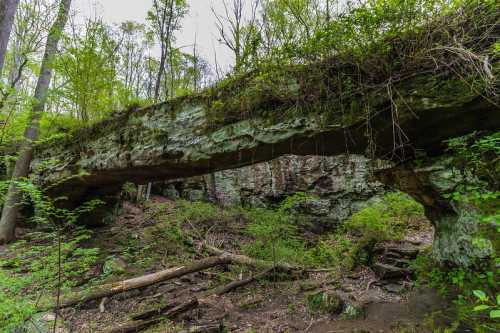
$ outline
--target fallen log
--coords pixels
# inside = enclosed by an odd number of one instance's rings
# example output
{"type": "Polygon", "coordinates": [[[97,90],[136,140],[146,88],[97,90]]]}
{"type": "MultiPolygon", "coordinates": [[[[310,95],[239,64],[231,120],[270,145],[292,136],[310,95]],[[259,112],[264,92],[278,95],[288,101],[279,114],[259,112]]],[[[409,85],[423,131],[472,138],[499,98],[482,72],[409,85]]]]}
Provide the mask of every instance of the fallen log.
{"type": "MultiPolygon", "coordinates": [[[[188,274],[201,271],[216,266],[230,264],[237,264],[254,268],[262,267],[268,269],[281,272],[290,273],[294,272],[299,274],[308,273],[307,269],[297,266],[290,265],[286,263],[270,263],[266,261],[251,258],[244,255],[235,254],[215,248],[203,243],[203,247],[214,256],[200,260],[190,265],[173,268],[118,282],[106,284],[95,288],[93,290],[78,293],[67,299],[63,299],[57,307],[64,308],[111,296],[131,290],[146,287],[161,282],[184,276],[188,274]]],[[[42,310],[54,308],[58,305],[52,304],[46,308],[42,310]]]]}
{"type": "Polygon", "coordinates": [[[199,303],[197,299],[193,298],[188,301],[181,304],[167,311],[160,316],[147,320],[134,320],[106,330],[101,333],[124,333],[137,332],[153,325],[160,323],[165,318],[172,319],[181,314],[197,307],[199,303]]]}
{"type": "Polygon", "coordinates": [[[229,257],[232,259],[233,263],[254,268],[273,268],[277,271],[283,272],[287,273],[294,272],[299,275],[309,273],[322,273],[335,271],[335,268],[317,268],[319,269],[300,267],[302,266],[297,266],[286,263],[274,263],[267,261],[255,259],[244,255],[234,254],[203,243],[201,246],[211,255],[224,255],[229,257]]]}
{"type": "MultiPolygon", "coordinates": [[[[59,308],[64,308],[85,303],[89,301],[111,296],[131,290],[141,288],[203,270],[220,265],[231,264],[238,264],[253,267],[251,268],[264,267],[272,267],[277,270],[284,271],[300,270],[300,268],[284,264],[273,265],[265,261],[253,259],[247,256],[234,254],[224,251],[215,248],[207,245],[206,247],[209,252],[215,254],[214,256],[200,260],[190,265],[169,269],[154,273],[114,283],[107,284],[97,287],[92,290],[79,293],[67,299],[63,299],[59,304],[59,308]]],[[[47,308],[54,308],[57,305],[53,304],[47,308]]]]}
{"type": "Polygon", "coordinates": [[[111,296],[131,290],[141,288],[183,276],[192,273],[204,270],[216,266],[229,264],[234,261],[231,257],[224,255],[220,255],[203,259],[189,265],[166,270],[126,280],[114,283],[107,284],[100,286],[89,292],[80,293],[68,299],[62,300],[59,305],[59,308],[64,308],[87,302],[93,300],[111,296]]]}

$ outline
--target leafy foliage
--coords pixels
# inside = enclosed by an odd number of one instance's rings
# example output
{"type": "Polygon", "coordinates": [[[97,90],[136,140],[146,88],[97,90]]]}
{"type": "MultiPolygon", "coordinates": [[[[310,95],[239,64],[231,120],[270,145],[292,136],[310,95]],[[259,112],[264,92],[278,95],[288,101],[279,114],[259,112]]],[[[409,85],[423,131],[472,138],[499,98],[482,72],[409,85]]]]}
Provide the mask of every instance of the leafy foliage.
{"type": "MultiPolygon", "coordinates": [[[[20,241],[9,246],[9,252],[16,255],[0,259],[0,309],[6,310],[2,312],[3,319],[0,323],[0,329],[8,331],[23,324],[34,314],[42,296],[49,297],[56,290],[66,290],[81,283],[85,275],[96,263],[99,253],[99,249],[82,247],[81,244],[90,239],[91,235],[87,230],[80,228],[75,228],[75,223],[81,214],[91,211],[102,203],[98,201],[91,201],[86,203],[74,210],[69,210],[56,207],[54,201],[45,196],[40,189],[27,180],[18,180],[16,185],[23,192],[25,200],[34,205],[35,213],[31,220],[36,226],[45,228],[45,232],[40,233],[34,232],[29,235],[37,245],[26,246],[26,241],[20,241]],[[59,223],[64,223],[62,228],[59,223]]],[[[0,182],[0,188],[6,190],[9,182],[0,182]]],[[[57,201],[64,199],[60,197],[57,201]]]]}
{"type": "Polygon", "coordinates": [[[92,237],[87,230],[80,229],[70,234],[66,235],[60,244],[60,253],[57,233],[33,233],[29,235],[37,245],[27,246],[25,241],[16,242],[9,246],[9,252],[16,255],[0,259],[0,307],[1,311],[0,330],[10,332],[22,325],[37,311],[40,304],[40,299],[51,297],[53,291],[58,288],[59,280],[59,259],[61,254],[62,266],[61,290],[67,290],[84,282],[88,272],[92,269],[98,260],[99,250],[95,248],[85,248],[80,245],[92,237]]]}
{"type": "Polygon", "coordinates": [[[334,314],[339,312],[342,308],[342,301],[339,296],[335,293],[330,292],[326,291],[319,291],[321,292],[311,293],[306,296],[306,303],[309,308],[314,311],[329,314],[334,314]]]}
{"type": "Polygon", "coordinates": [[[458,267],[441,267],[427,255],[420,255],[414,263],[419,281],[428,284],[444,293],[459,294],[455,301],[459,310],[459,320],[464,320],[480,332],[487,332],[492,331],[494,327],[498,327],[498,299],[499,292],[498,277],[500,273],[498,251],[500,245],[498,241],[500,229],[498,222],[498,213],[500,206],[500,189],[497,177],[500,165],[498,159],[500,151],[500,134],[497,132],[486,135],[482,133],[474,133],[461,137],[448,140],[448,151],[450,155],[450,168],[457,174],[459,182],[446,196],[457,205],[461,205],[478,211],[480,216],[477,222],[481,223],[479,232],[473,240],[475,246],[484,246],[491,241],[495,249],[490,258],[476,263],[472,270],[458,267]]]}
{"type": "Polygon", "coordinates": [[[490,332],[494,327],[498,327],[498,321],[497,316],[498,305],[496,304],[499,292],[497,277],[499,272],[498,269],[485,263],[481,267],[477,267],[473,270],[456,267],[454,268],[441,267],[438,263],[434,262],[429,254],[423,253],[418,256],[412,265],[416,270],[417,282],[420,284],[426,284],[444,294],[458,295],[454,301],[458,310],[457,321],[464,321],[479,332],[490,332]]]}
{"type": "Polygon", "coordinates": [[[423,207],[415,201],[406,195],[401,193],[387,193],[381,201],[368,206],[353,215],[346,224],[347,229],[358,234],[362,235],[363,241],[367,243],[384,241],[385,240],[397,240],[403,238],[412,219],[418,218],[423,219],[423,207]]]}
{"type": "Polygon", "coordinates": [[[496,132],[491,134],[486,135],[478,133],[474,133],[461,137],[452,139],[448,141],[448,149],[451,154],[451,165],[456,169],[460,175],[460,181],[456,187],[445,196],[460,205],[468,205],[479,212],[480,216],[478,223],[482,223],[479,232],[475,240],[479,247],[483,243],[491,241],[495,251],[492,256],[491,260],[497,264],[500,263],[500,259],[497,254],[500,248],[500,244],[498,236],[500,232],[499,218],[500,204],[500,184],[497,176],[500,171],[500,161],[498,157],[500,153],[500,132],[496,132]]]}
{"type": "Polygon", "coordinates": [[[303,238],[299,237],[298,220],[299,216],[293,214],[291,210],[297,205],[310,199],[310,196],[303,193],[298,193],[285,199],[277,210],[273,210],[256,208],[250,209],[245,215],[250,222],[246,228],[246,232],[255,239],[252,243],[245,246],[244,251],[249,255],[257,258],[274,262],[280,262],[280,261],[306,264],[308,257],[306,247],[303,238]]]}
{"type": "Polygon", "coordinates": [[[308,266],[325,267],[336,267],[340,270],[349,270],[362,261],[360,257],[366,252],[369,254],[376,243],[387,240],[397,240],[402,238],[412,224],[417,220],[424,219],[422,206],[407,196],[401,193],[388,193],[381,201],[368,206],[353,215],[351,219],[347,221],[344,228],[339,228],[336,233],[326,236],[311,244],[304,238],[301,228],[302,220],[300,214],[290,214],[292,208],[311,199],[307,194],[299,193],[286,199],[277,210],[261,209],[250,209],[246,216],[250,222],[247,227],[247,231],[255,240],[243,248],[250,255],[264,260],[292,262],[308,266]]]}
{"type": "Polygon", "coordinates": [[[117,57],[116,50],[118,46],[105,24],[101,21],[87,20],[82,35],[65,36],[64,42],[65,52],[57,60],[55,68],[59,75],[55,78],[66,83],[55,92],[71,112],[72,117],[84,123],[101,119],[108,112],[116,107],[123,107],[123,104],[118,104],[120,96],[115,96],[119,83],[116,68],[117,57]]]}

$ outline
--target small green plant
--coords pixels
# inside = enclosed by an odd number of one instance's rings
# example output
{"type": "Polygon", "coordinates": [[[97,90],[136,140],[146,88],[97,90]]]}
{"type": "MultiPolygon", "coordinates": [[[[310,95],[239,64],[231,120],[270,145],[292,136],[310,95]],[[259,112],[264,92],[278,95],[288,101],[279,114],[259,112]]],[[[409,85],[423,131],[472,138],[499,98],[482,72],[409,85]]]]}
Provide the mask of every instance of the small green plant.
{"type": "Polygon", "coordinates": [[[132,201],[136,200],[137,196],[137,187],[134,183],[128,182],[127,182],[122,186],[121,197],[126,200],[132,201]]]}
{"type": "Polygon", "coordinates": [[[36,306],[31,297],[22,296],[25,290],[30,286],[32,282],[31,278],[24,276],[14,276],[10,274],[2,268],[0,271],[0,331],[5,332],[13,332],[18,328],[20,324],[24,323],[26,319],[31,317],[36,311],[36,306]]]}
{"type": "Polygon", "coordinates": [[[319,240],[315,246],[309,249],[305,255],[315,267],[335,267],[339,272],[344,271],[350,271],[355,266],[356,260],[356,255],[358,251],[358,247],[355,239],[350,238],[346,231],[342,228],[336,231],[336,233],[329,235],[323,239],[319,240]]]}
{"type": "Polygon", "coordinates": [[[247,218],[252,222],[246,227],[246,232],[256,239],[251,243],[243,247],[244,252],[253,257],[265,260],[276,262],[281,261],[297,263],[302,263],[304,258],[302,254],[306,251],[304,242],[298,236],[298,231],[297,226],[293,224],[292,220],[288,214],[285,214],[281,211],[277,211],[256,208],[247,212],[247,218]]]}
{"type": "Polygon", "coordinates": [[[40,298],[47,298],[52,296],[52,292],[60,288],[61,292],[65,292],[91,278],[88,272],[97,264],[99,252],[97,248],[84,248],[79,245],[91,237],[90,232],[84,229],[77,229],[63,237],[60,243],[53,240],[58,238],[56,233],[34,233],[30,234],[31,243],[19,241],[9,246],[9,253],[16,254],[0,260],[0,319],[0,332],[11,332],[21,325],[37,311],[37,303],[40,298]]]}
{"type": "Polygon", "coordinates": [[[405,235],[410,225],[412,220],[425,220],[422,206],[408,196],[402,193],[395,192],[386,194],[381,201],[372,204],[353,214],[351,218],[346,222],[345,226],[348,232],[353,233],[357,238],[355,256],[360,262],[371,263],[373,248],[378,242],[392,240],[401,240],[405,235]]]}
{"type": "Polygon", "coordinates": [[[306,303],[309,309],[313,311],[325,313],[330,314],[334,314],[340,312],[343,304],[341,299],[336,293],[329,291],[322,291],[313,293],[306,295],[306,303]]]}
{"type": "Polygon", "coordinates": [[[451,292],[455,293],[459,293],[453,302],[457,310],[457,320],[466,322],[471,326],[476,328],[478,332],[491,332],[491,325],[498,325],[498,316],[500,308],[500,304],[498,304],[499,296],[497,281],[498,268],[493,268],[486,263],[473,269],[468,269],[460,267],[443,267],[436,263],[428,253],[422,253],[413,261],[412,266],[415,270],[418,284],[430,286],[445,295],[451,292]]]}
{"type": "Polygon", "coordinates": [[[311,196],[304,193],[298,193],[284,200],[279,207],[275,210],[255,208],[248,211],[245,215],[250,222],[246,228],[246,232],[255,238],[254,242],[244,247],[244,251],[249,255],[258,258],[275,262],[281,261],[305,264],[310,264],[310,259],[307,255],[307,250],[304,240],[299,235],[298,223],[299,215],[292,211],[298,205],[311,199],[311,196]]]}
{"type": "Polygon", "coordinates": [[[310,194],[303,192],[297,192],[290,196],[289,196],[283,200],[280,205],[278,210],[282,212],[290,212],[294,209],[303,204],[308,202],[309,201],[316,199],[316,197],[310,194]]]}
{"type": "Polygon", "coordinates": [[[497,294],[494,300],[491,300],[489,296],[485,292],[481,290],[474,290],[473,293],[478,300],[480,304],[475,306],[472,311],[479,312],[488,312],[491,319],[500,319],[500,294],[497,294]]]}

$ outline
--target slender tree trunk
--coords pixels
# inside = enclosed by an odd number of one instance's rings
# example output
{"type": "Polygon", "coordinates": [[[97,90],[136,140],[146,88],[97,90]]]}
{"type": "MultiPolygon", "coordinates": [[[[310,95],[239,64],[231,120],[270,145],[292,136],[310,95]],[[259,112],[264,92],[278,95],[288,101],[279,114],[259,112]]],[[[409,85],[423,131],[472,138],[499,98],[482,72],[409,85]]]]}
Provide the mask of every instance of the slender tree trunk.
{"type": "Polygon", "coordinates": [[[158,102],[159,100],[161,83],[164,71],[166,59],[166,52],[162,46],[162,49],[159,68],[159,69],[157,74],[155,86],[154,97],[155,102],[158,102]]]}
{"type": "Polygon", "coordinates": [[[53,59],[57,52],[58,44],[68,19],[71,4],[71,0],[61,0],[57,18],[52,27],[47,38],[46,48],[42,62],[41,69],[34,95],[34,100],[30,117],[29,124],[25,132],[18,159],[17,159],[11,183],[7,195],[0,222],[0,243],[11,242],[15,237],[15,232],[16,222],[19,212],[22,194],[15,181],[28,176],[30,163],[33,157],[33,143],[38,139],[39,131],[39,124],[45,107],[48,90],[52,76],[52,66],[53,59]]]}
{"type": "MultiPolygon", "coordinates": [[[[162,17],[162,22],[160,25],[161,30],[159,35],[160,39],[161,47],[161,55],[159,71],[157,77],[155,87],[155,102],[159,102],[161,82],[163,76],[165,72],[166,59],[168,50],[167,51],[168,46],[171,42],[172,23],[174,14],[174,8],[175,2],[174,0],[170,0],[170,8],[168,14],[168,19],[165,23],[165,12],[162,17]]],[[[168,97],[166,92],[165,96],[168,97]]],[[[158,12],[157,15],[161,15],[158,12]]]]}
{"type": "Polygon", "coordinates": [[[0,76],[1,76],[3,69],[4,62],[9,40],[15,16],[16,11],[18,6],[19,0],[0,0],[0,76]]]}

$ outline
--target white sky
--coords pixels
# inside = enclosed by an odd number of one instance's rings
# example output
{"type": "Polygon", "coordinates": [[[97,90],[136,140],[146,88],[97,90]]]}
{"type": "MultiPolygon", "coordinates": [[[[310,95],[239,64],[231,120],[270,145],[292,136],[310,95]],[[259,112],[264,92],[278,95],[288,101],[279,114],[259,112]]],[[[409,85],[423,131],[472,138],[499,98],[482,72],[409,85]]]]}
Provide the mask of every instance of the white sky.
{"type": "MultiPolygon", "coordinates": [[[[229,50],[220,44],[217,40],[218,31],[215,25],[215,19],[211,10],[211,5],[219,13],[223,13],[222,0],[188,0],[190,8],[188,14],[183,22],[183,29],[177,35],[177,46],[186,46],[185,52],[191,53],[196,34],[197,36],[198,51],[213,67],[216,59],[220,67],[224,69],[228,69],[234,61],[229,50]]],[[[77,15],[87,17],[96,14],[110,24],[118,24],[124,21],[132,20],[143,23],[146,23],[146,13],[152,6],[152,0],[73,0],[73,8],[77,11],[77,15]]]]}

